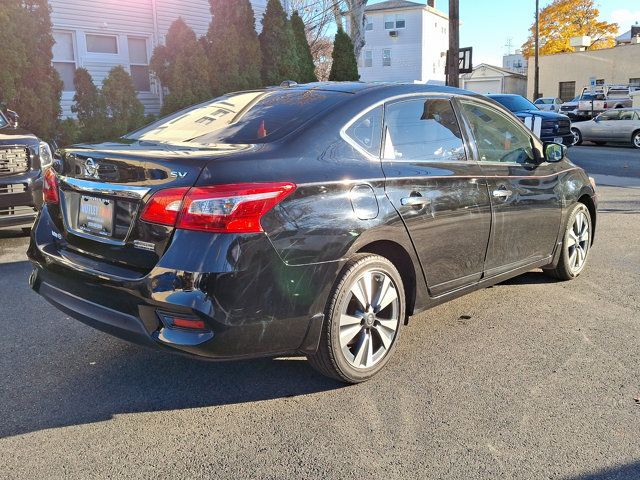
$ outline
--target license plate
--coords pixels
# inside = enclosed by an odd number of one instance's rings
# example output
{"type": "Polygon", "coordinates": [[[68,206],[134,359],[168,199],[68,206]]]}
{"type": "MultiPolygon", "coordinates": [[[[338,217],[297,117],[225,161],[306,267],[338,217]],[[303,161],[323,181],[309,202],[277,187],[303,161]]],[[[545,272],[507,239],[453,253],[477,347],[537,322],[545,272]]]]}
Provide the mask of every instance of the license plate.
{"type": "Polygon", "coordinates": [[[561,137],[554,137],[554,143],[563,144],[563,138],[561,137]]]}
{"type": "Polygon", "coordinates": [[[113,231],[114,204],[113,200],[82,195],[80,201],[78,220],[78,228],[90,234],[107,237],[112,235],[113,231]]]}

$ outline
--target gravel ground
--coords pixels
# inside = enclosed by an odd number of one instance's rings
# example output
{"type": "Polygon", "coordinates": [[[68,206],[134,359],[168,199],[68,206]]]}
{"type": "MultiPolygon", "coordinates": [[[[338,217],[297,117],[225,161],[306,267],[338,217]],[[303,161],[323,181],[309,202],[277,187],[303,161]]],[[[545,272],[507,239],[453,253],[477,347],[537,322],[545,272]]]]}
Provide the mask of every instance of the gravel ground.
{"type": "Polygon", "coordinates": [[[600,188],[600,213],[596,243],[586,272],[574,282],[560,283],[549,280],[538,271],[442,305],[412,319],[388,368],[373,381],[348,388],[314,374],[303,359],[294,358],[225,363],[206,363],[146,350],[109,337],[64,316],[27,288],[29,269],[24,252],[28,241],[17,232],[0,232],[0,307],[3,329],[0,339],[0,476],[7,478],[276,478],[404,478],[465,479],[510,478],[527,479],[557,478],[605,479],[640,478],[640,295],[640,189],[607,187],[600,188]]]}

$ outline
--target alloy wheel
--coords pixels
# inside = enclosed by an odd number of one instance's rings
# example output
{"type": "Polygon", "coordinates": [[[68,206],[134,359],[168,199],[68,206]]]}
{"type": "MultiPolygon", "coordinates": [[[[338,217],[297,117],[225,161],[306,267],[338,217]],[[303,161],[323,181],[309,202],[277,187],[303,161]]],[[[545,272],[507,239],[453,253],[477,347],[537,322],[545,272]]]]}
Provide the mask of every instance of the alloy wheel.
{"type": "Polygon", "coordinates": [[[573,141],[572,145],[577,145],[580,141],[580,135],[578,130],[574,128],[575,129],[571,129],[571,133],[573,134],[573,141]]]}
{"type": "Polygon", "coordinates": [[[635,147],[640,149],[640,133],[636,133],[633,138],[633,144],[635,147]]]}
{"type": "Polygon", "coordinates": [[[339,337],[341,350],[345,358],[352,367],[359,369],[367,369],[375,365],[385,357],[395,340],[399,324],[400,303],[396,287],[392,279],[384,272],[377,270],[369,270],[356,279],[351,286],[342,304],[341,314],[339,322],[339,337]]]}
{"type": "Polygon", "coordinates": [[[566,247],[568,250],[568,265],[573,273],[579,273],[585,265],[586,260],[590,244],[590,239],[589,222],[584,211],[579,211],[575,217],[573,224],[568,232],[567,243],[566,247]]]}

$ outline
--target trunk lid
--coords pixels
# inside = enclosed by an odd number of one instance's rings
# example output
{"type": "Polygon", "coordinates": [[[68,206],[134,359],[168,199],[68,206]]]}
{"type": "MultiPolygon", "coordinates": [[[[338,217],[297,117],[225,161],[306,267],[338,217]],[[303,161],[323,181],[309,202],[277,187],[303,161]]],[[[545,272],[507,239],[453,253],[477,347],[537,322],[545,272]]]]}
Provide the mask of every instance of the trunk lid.
{"type": "Polygon", "coordinates": [[[166,249],[175,228],[141,221],[140,215],[146,203],[154,193],[161,189],[193,186],[208,162],[214,159],[253,149],[251,145],[214,145],[198,148],[188,145],[141,142],[130,142],[80,146],[59,151],[60,164],[55,167],[59,175],[60,207],[51,211],[63,237],[58,242],[62,253],[70,260],[93,269],[108,271],[131,271],[132,275],[144,275],[154,267],[166,249]]]}

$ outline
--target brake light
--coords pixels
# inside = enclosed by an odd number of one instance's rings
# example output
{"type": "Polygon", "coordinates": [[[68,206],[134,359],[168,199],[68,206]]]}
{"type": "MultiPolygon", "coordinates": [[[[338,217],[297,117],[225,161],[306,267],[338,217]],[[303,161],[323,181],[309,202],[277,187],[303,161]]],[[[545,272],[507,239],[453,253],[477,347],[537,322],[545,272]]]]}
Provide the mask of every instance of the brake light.
{"type": "Polygon", "coordinates": [[[205,325],[204,321],[200,320],[196,320],[183,318],[174,317],[173,319],[172,326],[189,329],[195,329],[200,330],[205,329],[205,325]]]}
{"type": "Polygon", "coordinates": [[[190,187],[184,187],[180,188],[173,188],[157,191],[151,198],[146,205],[141,215],[141,219],[147,222],[173,226],[175,225],[180,211],[184,196],[188,191],[190,187]]]}
{"type": "Polygon", "coordinates": [[[177,225],[180,229],[216,232],[255,233],[263,231],[260,221],[265,214],[295,190],[296,186],[291,183],[245,183],[241,184],[222,185],[209,187],[193,187],[185,196],[177,225]]]}
{"type": "Polygon", "coordinates": [[[58,184],[57,177],[55,172],[52,168],[48,168],[44,171],[43,180],[43,199],[46,204],[59,204],[59,199],[58,184]]]}

